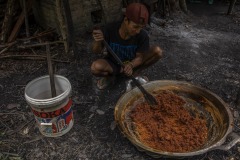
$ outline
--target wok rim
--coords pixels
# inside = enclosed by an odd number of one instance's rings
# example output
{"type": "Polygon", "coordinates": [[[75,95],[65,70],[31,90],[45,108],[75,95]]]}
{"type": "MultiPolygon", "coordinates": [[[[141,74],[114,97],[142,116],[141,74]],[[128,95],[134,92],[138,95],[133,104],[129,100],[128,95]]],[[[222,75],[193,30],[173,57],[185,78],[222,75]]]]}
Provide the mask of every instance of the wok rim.
{"type": "Polygon", "coordinates": [[[121,131],[127,138],[133,144],[138,148],[138,150],[145,152],[150,155],[152,154],[160,156],[181,157],[186,157],[199,155],[215,149],[215,148],[220,146],[225,142],[227,137],[233,130],[233,125],[232,127],[233,121],[233,117],[228,104],[227,104],[217,95],[211,91],[207,89],[197,85],[185,81],[165,80],[154,80],[156,81],[151,81],[141,86],[146,87],[150,85],[161,83],[170,83],[167,85],[184,85],[188,87],[193,87],[197,89],[207,93],[211,95],[224,106],[224,108],[228,116],[228,120],[229,122],[227,127],[226,132],[217,142],[213,144],[208,147],[198,150],[189,152],[171,152],[161,151],[154,149],[150,149],[140,143],[137,142],[133,140],[132,136],[124,131],[121,123],[119,123],[118,117],[117,113],[118,113],[119,104],[125,96],[129,96],[127,95],[132,93],[130,92],[140,92],[137,87],[134,88],[128,92],[124,93],[118,100],[115,106],[114,117],[118,125],[118,127],[121,131]]]}

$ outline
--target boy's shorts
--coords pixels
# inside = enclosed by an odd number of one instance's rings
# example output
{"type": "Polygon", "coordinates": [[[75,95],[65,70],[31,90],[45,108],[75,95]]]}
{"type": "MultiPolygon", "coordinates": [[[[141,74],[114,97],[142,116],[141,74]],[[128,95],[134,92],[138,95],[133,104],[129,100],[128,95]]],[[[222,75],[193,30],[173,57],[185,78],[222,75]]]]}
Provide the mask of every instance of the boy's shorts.
{"type": "Polygon", "coordinates": [[[112,68],[113,69],[113,73],[111,74],[116,75],[120,74],[121,69],[121,65],[116,62],[117,61],[110,59],[112,58],[107,57],[103,58],[107,61],[112,68]]]}
{"type": "MultiPolygon", "coordinates": [[[[118,62],[116,60],[109,57],[104,57],[104,58],[109,64],[112,68],[113,69],[113,73],[111,74],[116,75],[120,74],[121,68],[122,68],[120,64],[118,64],[118,62]]],[[[126,61],[122,63],[124,63],[124,64],[129,62],[130,61],[126,61]]],[[[134,72],[137,68],[134,68],[133,71],[134,72]]]]}

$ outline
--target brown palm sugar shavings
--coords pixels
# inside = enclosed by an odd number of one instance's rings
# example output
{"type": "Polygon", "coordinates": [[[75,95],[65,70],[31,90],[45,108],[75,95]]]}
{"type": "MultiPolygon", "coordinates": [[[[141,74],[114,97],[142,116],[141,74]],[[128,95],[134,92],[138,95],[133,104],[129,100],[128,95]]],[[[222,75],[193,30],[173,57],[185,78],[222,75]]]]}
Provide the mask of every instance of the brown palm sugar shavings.
{"type": "Polygon", "coordinates": [[[146,102],[137,104],[131,113],[130,116],[135,125],[135,131],[138,135],[138,138],[141,142],[149,147],[159,150],[171,152],[188,152],[196,149],[202,146],[206,142],[208,130],[207,131],[206,120],[198,117],[198,116],[194,117],[190,114],[188,110],[183,107],[186,102],[182,98],[175,94],[167,91],[163,91],[156,96],[159,106],[155,108],[150,106],[146,102]]]}

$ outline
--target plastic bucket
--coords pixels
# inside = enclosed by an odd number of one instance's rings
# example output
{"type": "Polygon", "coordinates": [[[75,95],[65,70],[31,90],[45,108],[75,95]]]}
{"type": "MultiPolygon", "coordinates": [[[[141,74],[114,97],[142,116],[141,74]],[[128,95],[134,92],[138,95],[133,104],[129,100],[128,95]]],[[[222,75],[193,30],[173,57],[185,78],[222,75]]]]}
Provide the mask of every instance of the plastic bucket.
{"type": "Polygon", "coordinates": [[[56,95],[58,96],[52,98],[51,93],[50,80],[48,75],[46,75],[35,79],[28,83],[25,89],[25,98],[27,102],[30,106],[35,118],[38,125],[39,130],[44,136],[51,137],[55,137],[63,135],[69,131],[72,127],[74,122],[73,116],[73,112],[71,107],[72,105],[72,101],[70,97],[72,88],[70,83],[67,78],[59,75],[54,75],[55,86],[56,90],[56,95]]]}

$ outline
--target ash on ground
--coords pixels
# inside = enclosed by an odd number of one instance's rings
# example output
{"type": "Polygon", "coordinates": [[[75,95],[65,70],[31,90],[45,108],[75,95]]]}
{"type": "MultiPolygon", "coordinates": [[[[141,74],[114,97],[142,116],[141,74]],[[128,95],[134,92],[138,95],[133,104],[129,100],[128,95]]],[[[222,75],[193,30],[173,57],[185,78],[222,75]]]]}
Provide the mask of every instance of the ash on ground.
{"type": "MultiPolygon", "coordinates": [[[[60,137],[52,138],[48,138],[41,135],[37,127],[32,113],[24,98],[24,90],[26,85],[32,80],[41,76],[48,74],[46,61],[40,60],[28,60],[2,59],[0,66],[0,153],[0,159],[25,159],[29,160],[38,159],[47,160],[52,159],[91,160],[102,159],[127,160],[149,160],[154,159],[145,153],[138,150],[126,139],[116,126],[114,119],[114,108],[117,101],[125,91],[125,78],[120,78],[113,87],[101,92],[97,92],[95,84],[95,80],[90,71],[91,62],[98,57],[90,52],[90,48],[92,39],[90,34],[77,38],[77,46],[79,51],[80,59],[76,60],[70,56],[64,54],[64,47],[61,45],[51,45],[51,53],[56,59],[61,60],[68,61],[68,63],[58,62],[54,62],[54,67],[55,73],[66,77],[71,82],[72,88],[72,92],[74,119],[74,126],[68,133],[60,137]]],[[[153,16],[151,24],[147,27],[152,45],[160,45],[164,52],[164,57],[156,64],[150,68],[144,71],[143,75],[147,76],[151,81],[158,80],[175,80],[186,81],[209,90],[213,92],[223,99],[229,106],[234,116],[234,132],[240,132],[240,122],[239,117],[240,107],[235,104],[240,87],[240,6],[237,4],[234,9],[234,14],[230,15],[226,15],[228,4],[221,1],[212,5],[204,4],[189,4],[190,15],[181,15],[177,17],[169,17],[166,21],[153,16]],[[164,21],[164,25],[160,24],[164,21]]],[[[217,150],[210,151],[202,155],[186,158],[190,160],[201,160],[206,159],[211,160],[228,159],[235,160],[240,159],[240,145],[239,143],[227,151],[217,150]]],[[[25,50],[15,49],[4,53],[0,56],[11,55],[15,55],[34,54],[32,50],[25,50]]],[[[40,56],[45,54],[45,48],[41,48],[33,51],[40,56]]]]}

